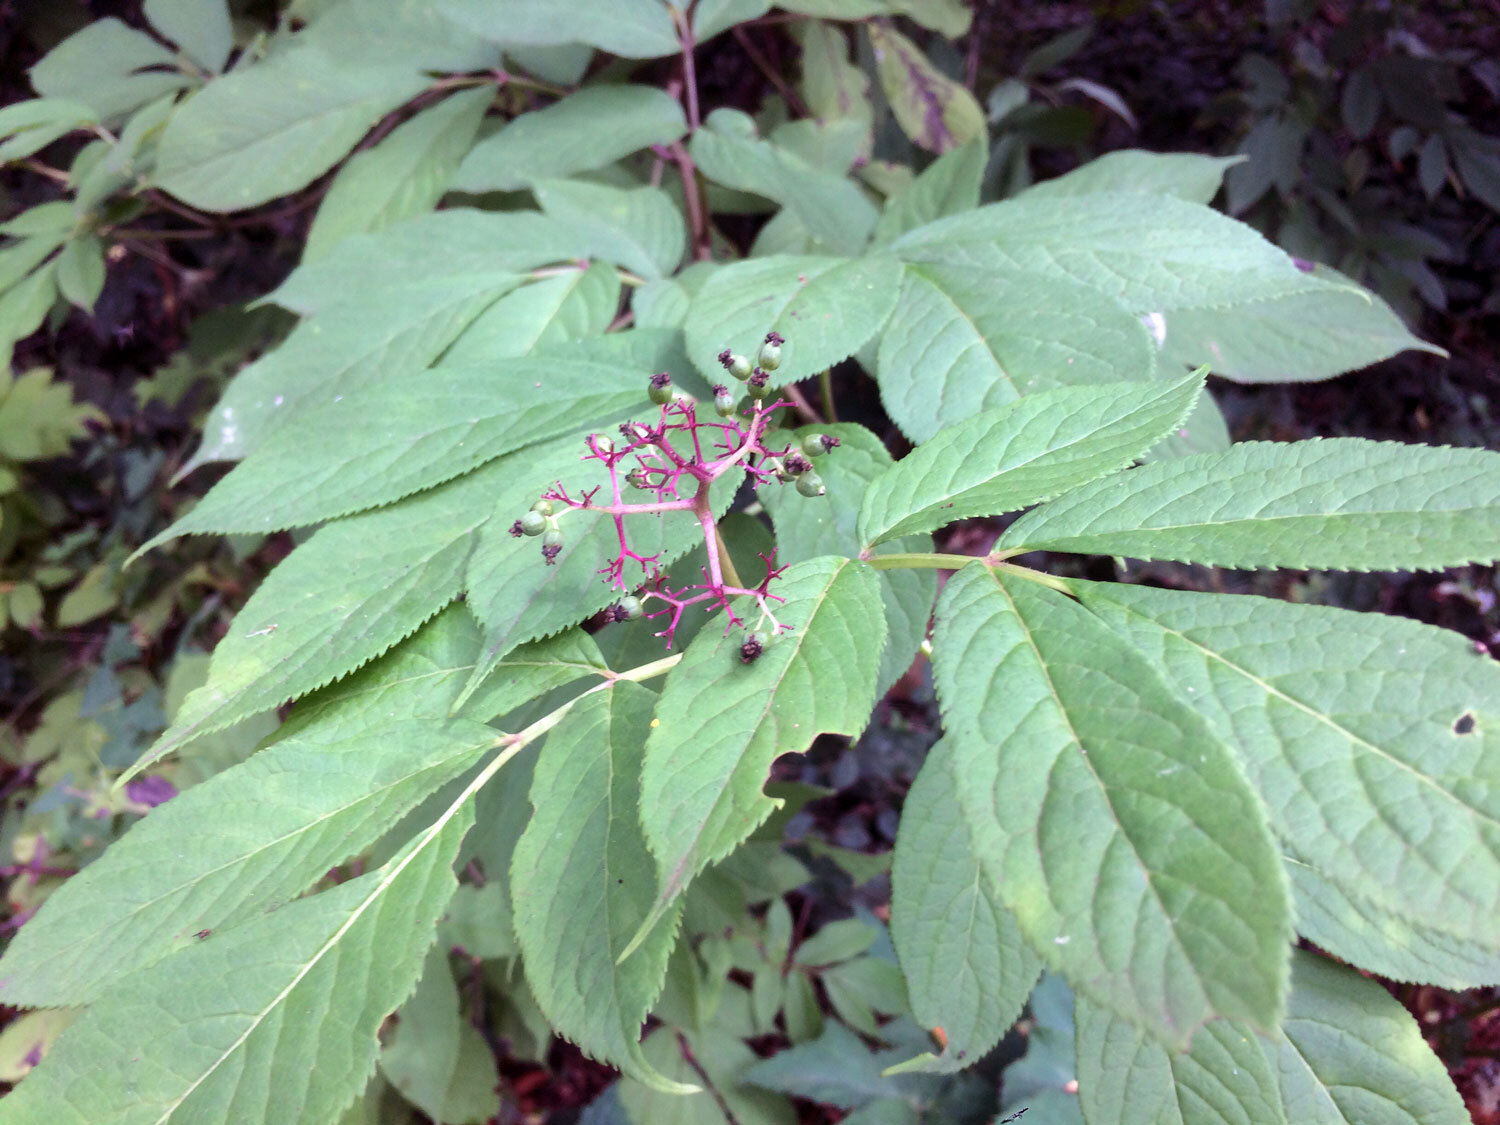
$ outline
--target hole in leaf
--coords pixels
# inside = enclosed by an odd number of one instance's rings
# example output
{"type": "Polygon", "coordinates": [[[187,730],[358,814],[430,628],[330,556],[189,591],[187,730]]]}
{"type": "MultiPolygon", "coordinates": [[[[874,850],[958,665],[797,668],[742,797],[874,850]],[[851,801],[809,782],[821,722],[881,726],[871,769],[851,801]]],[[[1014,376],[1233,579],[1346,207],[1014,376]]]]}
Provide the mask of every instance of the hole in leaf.
{"type": "Polygon", "coordinates": [[[1463,735],[1471,733],[1476,728],[1476,721],[1474,715],[1469,712],[1465,712],[1453,723],[1453,730],[1456,734],[1463,735]]]}

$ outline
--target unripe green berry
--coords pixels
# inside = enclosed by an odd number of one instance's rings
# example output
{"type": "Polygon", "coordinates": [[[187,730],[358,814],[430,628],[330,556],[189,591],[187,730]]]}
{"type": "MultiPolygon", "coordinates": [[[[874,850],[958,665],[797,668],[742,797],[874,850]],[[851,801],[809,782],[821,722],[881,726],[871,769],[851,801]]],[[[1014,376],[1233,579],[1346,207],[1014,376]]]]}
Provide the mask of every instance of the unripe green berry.
{"type": "Polygon", "coordinates": [[[740,381],[748,379],[753,369],[750,361],[745,357],[725,349],[719,355],[719,361],[734,378],[740,381]]]}
{"type": "Polygon", "coordinates": [[[541,534],[546,530],[547,522],[546,516],[537,510],[527,511],[521,518],[520,523],[522,531],[528,536],[535,536],[541,534]]]}
{"type": "Polygon", "coordinates": [[[651,377],[648,389],[648,396],[653,403],[660,406],[668,404],[673,400],[674,394],[671,383],[670,373],[662,372],[651,377]]]}
{"type": "Polygon", "coordinates": [[[823,434],[812,434],[804,437],[801,442],[802,451],[809,457],[819,457],[828,451],[823,434]]]}
{"type": "Polygon", "coordinates": [[[758,354],[758,361],[761,366],[770,372],[776,370],[780,366],[781,350],[780,346],[785,339],[773,331],[767,334],[758,354]]]}
{"type": "Polygon", "coordinates": [[[555,548],[560,549],[564,542],[563,532],[556,528],[547,529],[543,536],[542,543],[544,549],[551,548],[555,548]]]}
{"type": "Polygon", "coordinates": [[[643,606],[639,599],[633,596],[627,596],[619,600],[618,609],[625,619],[634,620],[642,616],[644,612],[643,606]]]}
{"type": "Polygon", "coordinates": [[[809,471],[798,476],[796,483],[796,489],[802,496],[811,498],[825,495],[826,489],[824,483],[816,472],[809,471]]]}
{"type": "Polygon", "coordinates": [[[651,487],[646,470],[640,466],[627,473],[627,481],[633,488],[644,490],[651,487]]]}
{"type": "Polygon", "coordinates": [[[763,370],[757,367],[747,382],[747,389],[749,394],[753,399],[762,400],[769,396],[771,390],[768,385],[768,374],[763,370]]]}
{"type": "Polygon", "coordinates": [[[735,413],[737,404],[735,398],[728,392],[727,388],[719,388],[715,395],[715,410],[722,417],[730,417],[735,413]]]}
{"type": "Polygon", "coordinates": [[[554,506],[550,500],[543,498],[534,503],[532,507],[532,511],[540,514],[544,517],[549,517],[555,514],[554,506]]]}

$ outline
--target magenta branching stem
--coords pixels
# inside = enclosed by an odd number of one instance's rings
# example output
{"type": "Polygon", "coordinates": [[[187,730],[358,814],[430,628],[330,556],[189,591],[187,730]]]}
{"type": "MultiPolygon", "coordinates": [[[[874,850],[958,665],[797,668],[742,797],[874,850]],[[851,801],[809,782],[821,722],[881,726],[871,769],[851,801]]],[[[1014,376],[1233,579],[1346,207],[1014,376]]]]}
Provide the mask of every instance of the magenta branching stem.
{"type": "MultiPolygon", "coordinates": [[[[609,479],[606,503],[599,500],[603,484],[574,497],[560,481],[549,488],[535,507],[511,529],[513,534],[543,535],[543,556],[551,565],[563,547],[557,520],[569,511],[586,510],[610,516],[617,536],[617,554],[600,572],[613,588],[627,593],[633,588],[625,574],[632,561],[641,568],[638,595],[627,596],[610,613],[617,616],[670,617],[660,635],[670,646],[687,607],[725,611],[726,631],[748,625],[731,606],[734,598],[752,598],[760,614],[754,628],[784,631],[770,604],[785,600],[769,591],[770,583],[784,571],[764,555],[765,575],[756,585],[746,586],[723,556],[710,493],[716,481],[737,468],[758,488],[763,483],[795,481],[804,496],[822,495],[823,488],[807,458],[833,449],[838,439],[817,434],[803,440],[801,448],[769,449],[764,440],[774,410],[793,403],[779,399],[769,403],[766,373],[733,356],[744,366],[738,370],[726,360],[725,367],[749,384],[751,407],[741,412],[726,386],[714,386],[714,406],[722,420],[699,420],[699,402],[672,390],[666,373],[651,377],[650,397],[660,408],[654,425],[635,420],[619,426],[620,442],[597,433],[587,436],[582,460],[602,462],[609,479]],[[627,528],[628,518],[691,511],[703,534],[707,560],[702,582],[672,589],[658,553],[643,555],[631,548],[627,528]],[[673,435],[687,435],[693,452],[686,457],[673,442],[673,435]],[[638,502],[626,500],[627,487],[651,497],[638,502]],[[655,600],[662,607],[647,613],[644,606],[655,600]],[[702,440],[708,428],[712,441],[702,440]]],[[[782,338],[771,332],[761,355],[777,358],[782,338]]]]}

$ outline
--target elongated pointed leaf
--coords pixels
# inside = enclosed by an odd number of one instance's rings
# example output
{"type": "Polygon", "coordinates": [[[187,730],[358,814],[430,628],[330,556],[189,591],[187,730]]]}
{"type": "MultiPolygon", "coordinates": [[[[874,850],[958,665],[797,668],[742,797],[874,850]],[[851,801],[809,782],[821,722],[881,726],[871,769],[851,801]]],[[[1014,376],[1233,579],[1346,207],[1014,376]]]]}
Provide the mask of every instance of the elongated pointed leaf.
{"type": "Polygon", "coordinates": [[[446,16],[477,33],[500,43],[548,46],[582,42],[625,58],[653,58],[676,53],[680,48],[668,6],[656,0],[580,0],[561,7],[549,0],[441,0],[440,9],[446,16]]]}
{"type": "MultiPolygon", "coordinates": [[[[869,566],[849,559],[825,557],[792,566],[773,586],[786,603],[772,603],[776,618],[787,628],[753,664],[742,664],[737,655],[743,635],[722,636],[719,630],[706,629],[693,641],[663,690],[642,770],[642,823],[660,872],[657,913],[664,912],[699,871],[729,854],[780,804],[761,792],[772,762],[781,754],[805,749],[819,732],[857,734],[869,717],[884,629],[878,582],[869,566]]],[[[742,604],[736,612],[755,621],[755,610],[742,604]]]]}
{"type": "Polygon", "coordinates": [[[363,665],[411,633],[462,591],[465,566],[474,544],[474,532],[493,515],[491,497],[510,470],[504,459],[397,506],[339,520],[321,529],[273,570],[233,621],[230,630],[214,651],[207,683],[190,694],[169,729],[133,767],[132,774],[199,735],[307,693],[363,665]]]}
{"type": "Polygon", "coordinates": [[[404,218],[430,210],[443,195],[456,168],[473,141],[495,91],[488,86],[458,92],[409,119],[378,144],[354,156],[336,175],[308,232],[302,259],[309,262],[323,256],[335,243],[350,234],[381,229],[404,218]]]}
{"type": "Polygon", "coordinates": [[[1217,157],[1193,153],[1158,153],[1134,148],[1107,153],[1063,175],[1028,188],[1021,196],[1027,199],[1047,198],[1103,192],[1122,192],[1174,196],[1207,205],[1218,192],[1227,169],[1246,160],[1244,156],[1217,157]]]}
{"type": "Polygon", "coordinates": [[[444,365],[492,364],[507,358],[599,338],[617,313],[621,284],[617,271],[601,261],[582,269],[578,265],[510,292],[493,303],[470,323],[442,356],[444,365]]]}
{"type": "Polygon", "coordinates": [[[517,847],[511,871],[516,928],[531,989],[553,1026],[589,1054],[656,1088],[676,1088],[652,1068],[640,1051],[640,1028],[661,988],[676,936],[679,907],[659,920],[637,955],[617,965],[616,959],[651,910],[656,890],[653,864],[641,831],[639,814],[640,770],[656,696],[643,687],[624,681],[607,691],[585,697],[550,734],[537,765],[531,791],[534,814],[517,847]]]}
{"type": "Polygon", "coordinates": [[[520,189],[539,179],[559,178],[602,167],[649,145],[667,145],[679,139],[687,129],[681,103],[660,89],[643,85],[590,85],[546,108],[526,113],[473,147],[460,165],[451,185],[454,189],[472,192],[520,189]]]}
{"type": "Polygon", "coordinates": [[[941,741],[932,748],[903,804],[892,873],[891,934],[906,980],[913,1016],[924,1028],[942,1027],[947,1043],[941,1055],[924,1057],[922,1069],[949,1073],[972,1065],[992,1048],[1016,1020],[1041,971],[1043,961],[1027,946],[1009,909],[1002,903],[994,874],[985,872],[986,857],[975,848],[973,834],[962,816],[955,816],[961,784],[953,766],[953,742],[941,741]]]}
{"type": "Polygon", "coordinates": [[[1286,1120],[1304,1125],[1466,1125],[1470,1118],[1441,1061],[1430,1051],[1414,1019],[1376,982],[1313,955],[1297,951],[1292,960],[1292,987],[1281,1040],[1265,1049],[1279,1072],[1286,1120]]]}
{"type": "Polygon", "coordinates": [[[894,29],[889,23],[878,22],[865,25],[876,62],[876,72],[896,120],[905,134],[916,146],[935,152],[946,152],[967,142],[985,130],[985,115],[972,93],[964,86],[934,66],[917,45],[894,29]]]}
{"type": "Polygon", "coordinates": [[[694,132],[688,151],[702,172],[718,184],[780,202],[819,249],[830,253],[851,255],[859,253],[877,219],[879,212],[857,185],[843,175],[818,166],[786,146],[759,137],[754,120],[739,110],[720,107],[709,114],[702,127],[694,132]]]}
{"type": "Polygon", "coordinates": [[[900,299],[881,339],[877,361],[882,400],[891,416],[914,441],[926,441],[942,429],[1027,395],[1063,386],[1150,378],[1155,369],[1155,347],[1138,317],[1103,292],[1070,280],[1031,271],[1003,271],[936,263],[907,264],[900,299]]]}
{"type": "Polygon", "coordinates": [[[933,641],[936,681],[961,787],[961,805],[979,850],[995,857],[1000,892],[1030,943],[1080,992],[1171,1046],[1185,1046],[1197,1025],[1217,1016],[1247,1019],[1265,1028],[1276,1025],[1285,986],[1285,957],[1291,926],[1286,885],[1264,817],[1226,747],[1201,717],[1181,703],[1149,662],[1082,607],[1060,594],[975,564],[953,576],[940,599],[933,641]]]}
{"type": "Polygon", "coordinates": [[[240,459],[309,401],[329,402],[382,375],[418,372],[436,360],[469,323],[521,280],[516,274],[494,271],[480,284],[471,278],[434,279],[376,290],[359,302],[338,304],[300,324],[281,346],[239,373],[206,420],[203,440],[188,468],[212,461],[240,459]]]}
{"type": "MultiPolygon", "coordinates": [[[[828,489],[825,497],[803,498],[792,486],[764,486],[757,493],[771,516],[776,531],[775,548],[779,563],[799,562],[823,555],[858,555],[863,544],[855,526],[861,498],[894,464],[881,441],[868,430],[855,424],[836,424],[768,434],[768,444],[774,448],[800,441],[815,432],[838,438],[841,445],[817,461],[817,471],[828,489]]],[[[883,695],[911,665],[925,636],[937,590],[936,571],[916,569],[892,569],[878,572],[887,628],[877,681],[877,694],[883,695]]],[[[885,543],[877,553],[931,551],[930,536],[913,535],[885,543]]]]}
{"type": "Polygon", "coordinates": [[[120,984],[71,1026],[37,1070],[7,1099],[7,1117],[81,1125],[253,1120],[332,1121],[361,1092],[376,1062],[378,1027],[415,985],[437,921],[455,886],[451,863],[472,820],[472,802],[460,800],[383,868],[194,943],[120,984]],[[143,1060],[143,1043],[151,1045],[151,1061],[143,1060]]]}
{"type": "Polygon", "coordinates": [[[1202,371],[1180,380],[1104,384],[1083,388],[1063,388],[1034,395],[945,429],[876,479],[865,494],[860,513],[859,537],[865,545],[874,545],[899,535],[932,530],[964,518],[1019,510],[1119,469],[1139,457],[1184,419],[1202,389],[1202,371]]]}
{"type": "Polygon", "coordinates": [[[59,888],[0,958],[0,995],[17,1005],[46,1006],[94,1002],[127,973],[160,960],[194,941],[193,933],[235,925],[280,905],[368,846],[410,809],[474,762],[485,747],[495,745],[495,731],[476,722],[388,721],[380,731],[344,738],[311,728],[184,792],[149,815],[96,862],[59,888]]]}
{"type": "Polygon", "coordinates": [[[1399,915],[1359,893],[1347,891],[1309,864],[1288,855],[1283,860],[1291,885],[1298,932],[1322,949],[1356,967],[1396,981],[1436,985],[1458,991],[1500,984],[1500,941],[1490,935],[1480,939],[1462,938],[1399,915]]]}
{"type": "Polygon", "coordinates": [[[1405,619],[1252,597],[1180,592],[1114,584],[1077,583],[1074,588],[1085,604],[1146,655],[1233,747],[1266,806],[1273,829],[1296,855],[1350,892],[1370,899],[1411,922],[1474,941],[1489,938],[1500,903],[1500,665],[1477,657],[1462,636],[1405,619]]]}
{"type": "Polygon", "coordinates": [[[207,494],[187,515],[143,546],[142,551],[181,534],[263,532],[311,524],[386,504],[441,483],[515,449],[574,430],[584,421],[615,422],[641,403],[646,376],[605,364],[555,359],[513,358],[482,367],[475,365],[433,367],[417,376],[408,371],[382,377],[320,403],[306,402],[286,425],[273,432],[207,494]]]}
{"type": "Polygon", "coordinates": [[[299,190],[338,161],[380,117],[423,89],[425,78],[406,66],[345,65],[317,47],[304,44],[212,81],[170,118],[161,138],[154,177],[158,187],[195,207],[212,212],[239,211],[299,190]]]}
{"type": "Polygon", "coordinates": [[[689,356],[710,382],[723,382],[724,370],[716,357],[726,347],[754,360],[766,334],[774,330],[785,338],[779,367],[769,374],[774,387],[812,375],[852,355],[880,329],[896,304],[901,271],[898,263],[888,258],[841,259],[809,256],[779,256],[738,262],[715,271],[692,300],[685,326],[689,356]]]}
{"type": "Polygon", "coordinates": [[[1078,1087],[1085,1118],[1089,1123],[1144,1122],[1162,1125],[1287,1125],[1276,1071],[1266,1057],[1260,1037],[1253,1028],[1237,1021],[1214,1020],[1196,1031],[1189,1052],[1177,1053],[1150,1039],[1129,1022],[1079,997],[1075,1008],[1078,1087]]]}
{"type": "Polygon", "coordinates": [[[591,257],[599,257],[629,269],[646,278],[659,278],[674,272],[686,249],[686,230],[682,216],[669,196],[661,189],[649,187],[626,190],[579,181],[545,180],[532,185],[543,211],[581,234],[587,241],[591,257]]]}
{"type": "Polygon", "coordinates": [[[1084,486],[1024,516],[1000,538],[1003,547],[1108,554],[1246,568],[1263,567],[1329,568],[1346,570],[1435,569],[1500,558],[1500,453],[1339,438],[1287,443],[1246,442],[1228,450],[1159,462],[1084,486]]]}
{"type": "Polygon", "coordinates": [[[942,155],[921,173],[907,189],[888,201],[875,228],[873,239],[875,246],[883,245],[903,233],[948,215],[971,211],[979,205],[982,178],[988,155],[986,137],[982,132],[972,140],[942,155]]]}

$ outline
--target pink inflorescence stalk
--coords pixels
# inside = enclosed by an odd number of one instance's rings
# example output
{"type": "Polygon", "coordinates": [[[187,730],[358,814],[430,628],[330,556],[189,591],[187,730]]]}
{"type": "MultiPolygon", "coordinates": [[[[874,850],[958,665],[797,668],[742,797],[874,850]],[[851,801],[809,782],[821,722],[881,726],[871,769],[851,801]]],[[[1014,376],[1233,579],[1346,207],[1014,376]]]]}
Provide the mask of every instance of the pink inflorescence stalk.
{"type": "Polygon", "coordinates": [[[637,590],[608,611],[611,621],[642,617],[667,619],[660,633],[670,650],[676,629],[689,606],[725,611],[727,633],[735,627],[785,631],[770,605],[785,600],[769,591],[770,585],[786,568],[775,566],[774,555],[762,557],[765,575],[753,586],[738,585],[736,578],[726,579],[709,491],[715,480],[735,470],[745,473],[757,489],[761,484],[794,482],[802,496],[822,496],[824,489],[810,459],[839,445],[837,437],[811,434],[798,445],[772,450],[763,443],[774,410],[790,402],[770,401],[766,369],[779,366],[782,337],[770,332],[760,351],[761,368],[726,350],[718,357],[731,376],[745,383],[751,403],[742,411],[726,385],[713,387],[717,420],[699,418],[699,402],[674,390],[667,372],[650,377],[647,396],[660,408],[655,423],[632,421],[619,426],[619,439],[593,433],[586,438],[583,460],[603,463],[609,483],[574,496],[559,481],[510,529],[513,535],[542,535],[545,563],[554,565],[564,543],[557,519],[573,509],[607,513],[613,520],[618,542],[616,557],[600,571],[613,588],[627,592],[633,588],[626,576],[633,562],[642,571],[637,590]],[[700,582],[672,589],[657,554],[641,555],[630,547],[626,518],[674,511],[692,512],[702,529],[708,562],[700,582]],[[753,626],[733,610],[733,598],[752,597],[760,614],[753,626]],[[642,501],[627,501],[627,492],[644,494],[642,501]]]}

